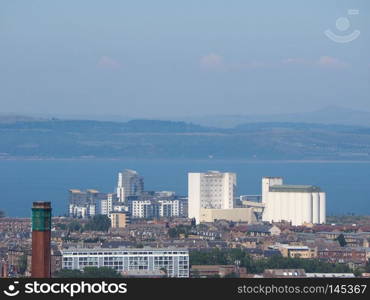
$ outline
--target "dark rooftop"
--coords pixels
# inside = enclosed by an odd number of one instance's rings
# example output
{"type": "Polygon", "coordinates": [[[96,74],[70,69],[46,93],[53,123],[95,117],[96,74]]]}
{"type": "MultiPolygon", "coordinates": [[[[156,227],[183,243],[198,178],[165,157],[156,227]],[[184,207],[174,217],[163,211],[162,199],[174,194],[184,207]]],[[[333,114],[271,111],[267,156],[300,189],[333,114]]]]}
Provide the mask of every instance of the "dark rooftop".
{"type": "Polygon", "coordinates": [[[321,192],[321,190],[319,187],[310,185],[273,185],[275,186],[271,186],[269,190],[271,192],[304,192],[308,193],[317,192],[321,192]]]}

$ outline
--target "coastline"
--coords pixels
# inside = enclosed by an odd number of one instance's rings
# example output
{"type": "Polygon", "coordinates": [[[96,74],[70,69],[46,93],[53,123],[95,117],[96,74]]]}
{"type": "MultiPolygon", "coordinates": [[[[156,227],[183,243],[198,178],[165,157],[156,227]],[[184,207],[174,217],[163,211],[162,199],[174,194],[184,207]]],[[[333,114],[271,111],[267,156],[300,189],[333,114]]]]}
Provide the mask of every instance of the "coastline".
{"type": "Polygon", "coordinates": [[[77,157],[63,158],[41,157],[0,157],[0,162],[3,161],[149,161],[164,161],[169,162],[174,161],[179,162],[177,161],[202,162],[226,162],[257,163],[270,163],[274,164],[285,163],[293,163],[291,164],[300,163],[306,163],[341,164],[341,163],[345,164],[349,163],[350,164],[354,163],[363,164],[370,164],[370,160],[340,160],[318,159],[304,159],[300,160],[294,159],[290,160],[282,159],[283,160],[275,159],[274,160],[238,159],[234,158],[230,159],[217,159],[181,158],[136,158],[132,157],[122,158],[116,158],[88,157],[77,157]]]}

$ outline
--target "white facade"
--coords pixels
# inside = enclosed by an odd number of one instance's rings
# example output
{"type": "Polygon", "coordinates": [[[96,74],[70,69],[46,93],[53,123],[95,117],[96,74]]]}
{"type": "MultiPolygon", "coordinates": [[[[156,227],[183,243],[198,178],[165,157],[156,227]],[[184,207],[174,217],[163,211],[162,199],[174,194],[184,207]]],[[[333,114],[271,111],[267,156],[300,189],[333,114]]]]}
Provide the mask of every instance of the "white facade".
{"type": "Polygon", "coordinates": [[[148,200],[136,200],[130,201],[130,210],[133,218],[144,218],[167,217],[176,217],[180,216],[180,201],[171,199],[172,200],[158,200],[154,201],[148,200]]]}
{"type": "Polygon", "coordinates": [[[72,204],[70,204],[69,207],[69,215],[74,217],[81,218],[87,218],[88,214],[87,213],[87,208],[83,206],[79,206],[72,204]]]}
{"type": "Polygon", "coordinates": [[[262,202],[265,203],[267,196],[268,195],[270,186],[278,185],[282,185],[283,183],[283,178],[281,177],[263,177],[262,180],[262,202]]]}
{"type": "Polygon", "coordinates": [[[208,209],[200,208],[200,222],[214,222],[217,220],[223,220],[237,222],[246,222],[250,224],[256,223],[257,221],[253,208],[244,208],[222,209],[208,209]]]}
{"type": "Polygon", "coordinates": [[[113,205],[113,210],[111,211],[116,212],[128,212],[129,208],[128,206],[124,205],[113,205]]]}
{"type": "Polygon", "coordinates": [[[69,215],[73,217],[81,218],[85,218],[92,217],[96,215],[96,206],[92,204],[90,205],[85,206],[81,206],[73,204],[70,204],[69,207],[69,215]]]}
{"type": "Polygon", "coordinates": [[[185,278],[189,277],[189,253],[187,249],[167,248],[160,249],[158,248],[141,248],[137,249],[129,248],[104,249],[100,248],[96,249],[70,249],[62,250],[62,269],[73,269],[82,270],[86,267],[90,266],[97,267],[110,267],[120,272],[138,270],[147,270],[151,271],[155,270],[166,269],[166,273],[168,277],[176,277],[185,278]]]}
{"type": "Polygon", "coordinates": [[[102,200],[101,201],[101,214],[106,215],[108,215],[113,209],[113,201],[112,197],[109,197],[109,198],[102,200]]]}
{"type": "Polygon", "coordinates": [[[105,194],[93,189],[89,189],[85,191],[81,191],[76,189],[69,189],[69,216],[74,217],[82,218],[86,218],[94,216],[99,213],[99,208],[100,200],[105,198],[106,196],[105,194]]]}
{"type": "Polygon", "coordinates": [[[124,203],[118,202],[118,200],[116,194],[114,194],[110,193],[112,194],[107,194],[107,199],[101,200],[100,203],[101,203],[100,212],[101,214],[106,215],[110,217],[110,213],[113,212],[127,212],[128,210],[128,206],[123,204],[124,203]]]}
{"type": "Polygon", "coordinates": [[[180,201],[178,200],[158,200],[159,206],[159,213],[160,217],[176,217],[180,216],[180,201]]]}
{"type": "Polygon", "coordinates": [[[289,221],[296,226],[305,224],[321,224],[326,222],[326,195],[318,187],[303,185],[283,185],[283,180],[279,177],[264,177],[262,180],[262,202],[266,205],[262,217],[263,221],[272,222],[289,221]]]}
{"type": "Polygon", "coordinates": [[[131,212],[132,218],[150,218],[154,216],[148,215],[148,212],[152,212],[151,211],[152,202],[149,200],[135,200],[130,202],[131,206],[131,212]]]}
{"type": "Polygon", "coordinates": [[[230,209],[234,208],[234,198],[236,191],[236,173],[223,173],[216,171],[210,171],[206,173],[188,173],[188,218],[195,218],[197,224],[200,220],[200,208],[219,209],[230,209]]]}

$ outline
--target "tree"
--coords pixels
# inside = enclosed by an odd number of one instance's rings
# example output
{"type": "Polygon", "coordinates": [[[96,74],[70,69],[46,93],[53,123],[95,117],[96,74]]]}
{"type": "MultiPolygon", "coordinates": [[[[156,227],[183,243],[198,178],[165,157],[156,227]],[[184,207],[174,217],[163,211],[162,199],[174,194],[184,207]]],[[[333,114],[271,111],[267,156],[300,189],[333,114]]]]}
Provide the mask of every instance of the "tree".
{"type": "Polygon", "coordinates": [[[230,273],[225,275],[224,278],[239,278],[240,277],[237,273],[233,272],[230,273]]]}
{"type": "Polygon", "coordinates": [[[0,211],[0,218],[4,218],[5,216],[5,212],[1,210],[0,211]]]}
{"type": "Polygon", "coordinates": [[[115,269],[107,267],[99,267],[101,268],[95,267],[85,267],[83,273],[83,277],[88,278],[120,278],[122,277],[115,269]]]}
{"type": "Polygon", "coordinates": [[[80,270],[76,270],[62,269],[54,274],[55,277],[58,278],[83,278],[83,274],[80,270]]]}
{"type": "Polygon", "coordinates": [[[192,265],[215,265],[219,264],[224,265],[234,265],[236,261],[240,261],[240,266],[246,268],[249,273],[262,273],[266,269],[288,269],[303,268],[306,272],[313,273],[332,273],[330,272],[339,273],[346,273],[351,271],[348,266],[344,264],[336,264],[324,262],[317,259],[308,259],[284,257],[278,255],[262,259],[254,259],[243,250],[238,248],[234,249],[223,249],[221,250],[216,248],[209,251],[190,251],[190,261],[192,265]]]}
{"type": "Polygon", "coordinates": [[[28,255],[24,254],[23,255],[19,257],[18,263],[19,269],[20,274],[24,274],[27,269],[27,256],[28,255]]]}
{"type": "Polygon", "coordinates": [[[189,235],[191,230],[191,226],[183,225],[181,224],[177,226],[169,229],[168,232],[169,237],[172,238],[177,238],[181,235],[179,234],[184,234],[185,237],[189,237],[187,236],[189,235]]]}
{"type": "Polygon", "coordinates": [[[365,268],[365,272],[370,273],[370,260],[368,260],[368,262],[366,264],[365,268]]]}
{"type": "Polygon", "coordinates": [[[178,238],[179,236],[179,234],[176,228],[171,228],[168,230],[168,234],[170,238],[178,238]]]}
{"type": "Polygon", "coordinates": [[[73,232],[74,231],[81,231],[83,227],[81,226],[83,225],[79,224],[81,223],[75,220],[72,221],[72,222],[68,224],[67,228],[68,230],[73,232]]]}
{"type": "Polygon", "coordinates": [[[364,270],[362,269],[358,269],[358,268],[353,271],[355,272],[353,272],[356,277],[360,277],[364,270]]]}
{"type": "Polygon", "coordinates": [[[336,239],[339,243],[341,247],[343,247],[347,245],[347,243],[343,234],[341,233],[336,239]]]}
{"type": "Polygon", "coordinates": [[[166,278],[168,276],[167,271],[168,270],[164,267],[160,268],[160,270],[164,272],[164,273],[163,277],[166,278]]]}
{"type": "Polygon", "coordinates": [[[108,231],[111,225],[111,222],[108,216],[104,215],[97,215],[88,221],[88,222],[84,227],[85,230],[96,231],[108,231]]]}
{"type": "Polygon", "coordinates": [[[67,225],[62,223],[59,223],[55,224],[55,227],[61,230],[66,230],[67,229],[67,225]]]}
{"type": "Polygon", "coordinates": [[[85,267],[83,271],[79,270],[75,270],[63,269],[54,274],[56,278],[120,278],[122,277],[120,273],[118,273],[115,269],[107,267],[85,267]]]}

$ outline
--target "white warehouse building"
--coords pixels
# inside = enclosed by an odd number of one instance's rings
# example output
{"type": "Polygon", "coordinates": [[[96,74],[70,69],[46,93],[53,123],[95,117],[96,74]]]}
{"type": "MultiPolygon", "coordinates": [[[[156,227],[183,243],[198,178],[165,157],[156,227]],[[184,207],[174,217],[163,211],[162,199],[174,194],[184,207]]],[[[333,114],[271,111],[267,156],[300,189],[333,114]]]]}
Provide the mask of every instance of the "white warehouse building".
{"type": "Polygon", "coordinates": [[[234,208],[234,198],[236,195],[236,173],[223,173],[216,171],[210,171],[206,173],[188,173],[188,218],[195,218],[197,224],[200,222],[200,209],[230,209],[234,208]]]}
{"type": "Polygon", "coordinates": [[[284,185],[282,177],[264,177],[262,180],[262,202],[265,206],[262,218],[263,221],[271,222],[288,221],[292,223],[292,225],[297,226],[305,224],[321,224],[326,222],[326,195],[319,187],[310,185],[284,185]]]}

